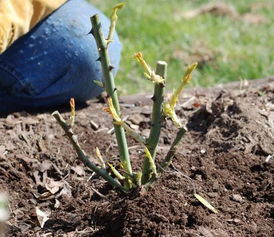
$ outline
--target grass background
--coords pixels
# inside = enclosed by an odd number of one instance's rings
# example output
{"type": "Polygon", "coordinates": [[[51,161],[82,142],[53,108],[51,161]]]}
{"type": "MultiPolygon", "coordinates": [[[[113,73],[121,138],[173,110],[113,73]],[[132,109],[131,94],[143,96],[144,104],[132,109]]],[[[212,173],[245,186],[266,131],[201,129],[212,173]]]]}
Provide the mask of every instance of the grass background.
{"type": "MultiPolygon", "coordinates": [[[[191,19],[185,19],[181,16],[186,12],[198,8],[202,5],[214,1],[200,0],[128,0],[126,7],[119,12],[119,19],[117,30],[123,45],[122,59],[119,73],[116,78],[118,86],[122,94],[138,93],[152,90],[151,83],[144,79],[142,70],[133,58],[134,52],[141,51],[149,63],[154,66],[157,60],[163,60],[168,62],[168,89],[175,87],[182,75],[186,65],[194,61],[200,61],[200,67],[194,74],[191,86],[208,86],[218,83],[225,83],[239,80],[260,78],[274,74],[274,0],[228,0],[223,2],[233,7],[239,15],[236,19],[229,15],[219,16],[209,13],[199,15],[191,19]],[[253,18],[257,16],[264,19],[262,23],[249,23],[243,20],[243,14],[251,13],[253,18]]],[[[114,0],[89,0],[96,6],[109,16],[113,5],[120,1],[114,0]]]]}

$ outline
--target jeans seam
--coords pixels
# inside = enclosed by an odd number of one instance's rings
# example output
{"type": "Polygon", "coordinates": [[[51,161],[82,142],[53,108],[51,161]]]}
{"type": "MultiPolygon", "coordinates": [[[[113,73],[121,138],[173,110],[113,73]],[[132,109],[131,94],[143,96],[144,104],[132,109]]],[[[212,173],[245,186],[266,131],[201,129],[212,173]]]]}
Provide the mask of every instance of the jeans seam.
{"type": "Polygon", "coordinates": [[[11,76],[16,79],[16,83],[11,87],[12,89],[11,93],[15,92],[26,87],[27,84],[22,74],[19,72],[12,66],[6,62],[4,61],[0,61],[0,70],[2,70],[9,74],[11,76]]]}

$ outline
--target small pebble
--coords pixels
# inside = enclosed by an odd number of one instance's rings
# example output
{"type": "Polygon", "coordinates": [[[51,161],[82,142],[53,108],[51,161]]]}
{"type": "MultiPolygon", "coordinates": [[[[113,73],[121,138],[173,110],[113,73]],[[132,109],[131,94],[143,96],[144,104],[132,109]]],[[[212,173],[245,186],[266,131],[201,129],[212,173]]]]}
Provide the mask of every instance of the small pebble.
{"type": "Polygon", "coordinates": [[[145,129],[142,131],[142,135],[146,137],[149,137],[150,131],[149,129],[145,129]]]}
{"type": "Polygon", "coordinates": [[[232,200],[237,202],[241,202],[240,203],[244,201],[241,195],[237,194],[233,194],[232,196],[232,200]]]}
{"type": "Polygon", "coordinates": [[[219,190],[219,185],[218,181],[214,181],[213,186],[213,190],[215,191],[219,190]]]}
{"type": "Polygon", "coordinates": [[[241,220],[236,218],[232,219],[228,219],[227,222],[230,222],[237,223],[241,222],[241,220]]]}
{"type": "Polygon", "coordinates": [[[130,115],[129,120],[129,122],[130,120],[133,124],[138,125],[143,121],[143,117],[139,114],[133,114],[135,115],[130,115]]]}
{"type": "Polygon", "coordinates": [[[94,128],[95,132],[97,129],[98,131],[99,125],[94,122],[95,121],[90,120],[90,124],[93,130],[94,128]]]}
{"type": "Polygon", "coordinates": [[[196,174],[195,176],[195,180],[202,181],[202,175],[196,174]]]}
{"type": "Polygon", "coordinates": [[[206,150],[204,149],[202,149],[200,150],[201,154],[205,154],[206,152],[206,150]]]}
{"type": "Polygon", "coordinates": [[[206,194],[211,198],[214,198],[218,196],[218,193],[216,192],[210,192],[206,194]]]}
{"type": "Polygon", "coordinates": [[[129,124],[132,129],[136,131],[139,130],[139,126],[135,124],[129,124]]]}

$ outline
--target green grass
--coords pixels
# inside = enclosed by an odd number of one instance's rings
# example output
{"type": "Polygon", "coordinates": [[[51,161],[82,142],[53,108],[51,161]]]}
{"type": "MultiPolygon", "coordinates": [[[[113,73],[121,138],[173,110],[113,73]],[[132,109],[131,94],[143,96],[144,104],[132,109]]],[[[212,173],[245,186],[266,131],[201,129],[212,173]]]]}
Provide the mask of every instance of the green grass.
{"type": "MultiPolygon", "coordinates": [[[[213,59],[201,64],[194,74],[192,86],[209,86],[214,84],[240,80],[260,78],[274,74],[274,48],[273,44],[274,34],[274,7],[273,0],[230,0],[224,1],[235,7],[239,14],[249,13],[253,4],[257,2],[269,4],[266,8],[257,9],[255,13],[265,17],[266,22],[258,24],[252,24],[227,16],[216,16],[212,14],[203,14],[191,19],[185,19],[179,16],[185,12],[196,8],[210,1],[202,0],[159,0],[155,1],[145,0],[127,1],[126,7],[119,12],[119,19],[117,30],[123,45],[122,59],[119,73],[116,78],[121,94],[139,93],[152,90],[151,83],[144,79],[142,70],[133,58],[134,52],[141,51],[149,63],[154,66],[157,60],[163,60],[168,62],[168,89],[175,87],[182,76],[186,65],[206,54],[210,55],[213,59]]],[[[99,0],[93,0],[92,2],[107,15],[110,15],[112,6],[120,1],[114,0],[103,1],[99,0]]]]}

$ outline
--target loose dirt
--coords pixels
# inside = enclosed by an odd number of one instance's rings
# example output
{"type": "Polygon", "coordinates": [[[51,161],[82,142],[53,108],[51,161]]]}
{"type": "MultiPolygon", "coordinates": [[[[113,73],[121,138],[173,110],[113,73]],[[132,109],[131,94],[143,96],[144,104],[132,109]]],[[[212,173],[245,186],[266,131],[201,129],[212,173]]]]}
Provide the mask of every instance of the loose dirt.
{"type": "MultiPolygon", "coordinates": [[[[189,131],[183,139],[170,168],[159,177],[153,186],[147,190],[141,189],[129,194],[123,194],[113,189],[103,180],[95,175],[76,159],[76,155],[61,129],[49,112],[37,113],[29,113],[23,112],[11,114],[0,119],[0,191],[6,191],[9,197],[11,216],[8,222],[8,236],[208,236],[263,236],[268,237],[273,235],[274,200],[273,181],[274,127],[274,77],[268,79],[207,89],[192,89],[185,92],[180,101],[177,112],[187,125],[189,131]],[[217,214],[213,213],[194,198],[194,192],[200,194],[218,210],[217,214]]],[[[114,164],[118,164],[118,150],[109,115],[103,111],[104,104],[92,102],[77,111],[75,130],[84,149],[93,160],[95,147],[99,147],[104,157],[114,164]]],[[[122,97],[123,116],[127,116],[128,124],[146,135],[150,126],[149,120],[151,104],[149,95],[122,97]]],[[[165,121],[158,149],[157,160],[163,159],[176,132],[170,121],[165,121]]],[[[129,148],[135,171],[143,158],[143,147],[129,139],[129,148]]],[[[62,112],[65,117],[69,117],[69,112],[62,112]]]]}

